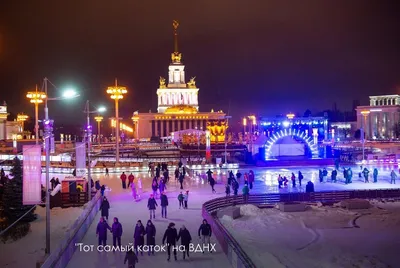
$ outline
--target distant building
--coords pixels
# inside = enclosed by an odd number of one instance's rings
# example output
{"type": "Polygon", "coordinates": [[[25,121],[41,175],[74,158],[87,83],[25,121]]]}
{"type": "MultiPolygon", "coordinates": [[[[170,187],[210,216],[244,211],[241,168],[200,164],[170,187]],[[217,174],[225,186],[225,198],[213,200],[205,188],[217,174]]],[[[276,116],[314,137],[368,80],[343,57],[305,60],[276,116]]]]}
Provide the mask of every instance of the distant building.
{"type": "Polygon", "coordinates": [[[384,95],[380,96],[370,96],[370,106],[359,106],[356,108],[357,114],[357,128],[359,129],[363,128],[365,132],[366,139],[382,139],[387,140],[397,138],[399,134],[400,106],[400,95],[384,95]]]}
{"type": "Polygon", "coordinates": [[[30,138],[30,133],[28,132],[24,132],[23,129],[23,122],[19,121],[8,121],[7,119],[9,114],[7,111],[7,106],[4,102],[4,105],[0,106],[0,140],[6,140],[17,139],[30,138]]]}
{"type": "Polygon", "coordinates": [[[169,66],[168,78],[168,82],[161,76],[159,80],[159,88],[157,89],[158,101],[158,113],[143,113],[135,112],[132,118],[134,125],[134,134],[136,139],[148,139],[153,137],[157,137],[161,138],[170,136],[171,133],[189,129],[206,131],[208,129],[211,133],[211,138],[220,141],[225,139],[225,114],[221,111],[199,112],[198,94],[199,89],[196,85],[195,77],[192,77],[187,83],[185,77],[185,66],[182,62],[182,56],[178,49],[177,31],[178,23],[174,20],[174,35],[175,47],[174,51],[171,55],[171,62],[169,66]]]}

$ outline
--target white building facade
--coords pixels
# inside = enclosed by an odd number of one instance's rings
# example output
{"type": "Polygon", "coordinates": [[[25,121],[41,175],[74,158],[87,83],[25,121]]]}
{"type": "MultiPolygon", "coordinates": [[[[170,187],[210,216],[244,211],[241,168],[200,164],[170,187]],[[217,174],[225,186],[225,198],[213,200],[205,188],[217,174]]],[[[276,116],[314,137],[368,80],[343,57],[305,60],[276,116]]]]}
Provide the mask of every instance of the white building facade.
{"type": "Polygon", "coordinates": [[[366,138],[370,140],[389,140],[398,138],[400,131],[399,125],[400,119],[400,95],[384,95],[380,96],[370,96],[370,106],[359,106],[356,108],[357,114],[357,129],[364,129],[366,138]]]}

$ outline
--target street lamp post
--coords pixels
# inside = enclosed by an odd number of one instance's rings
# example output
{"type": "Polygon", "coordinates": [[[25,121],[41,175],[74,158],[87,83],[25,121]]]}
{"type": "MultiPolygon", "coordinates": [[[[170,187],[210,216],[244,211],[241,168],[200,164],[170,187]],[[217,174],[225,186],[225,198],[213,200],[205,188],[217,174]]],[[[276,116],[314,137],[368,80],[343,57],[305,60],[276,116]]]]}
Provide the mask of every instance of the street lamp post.
{"type": "Polygon", "coordinates": [[[46,187],[46,244],[45,253],[50,255],[50,176],[49,172],[50,166],[50,142],[53,136],[52,131],[53,133],[53,125],[54,121],[49,119],[49,116],[47,102],[53,100],[60,100],[78,97],[76,93],[71,90],[65,91],[62,97],[54,98],[49,98],[47,93],[48,89],[48,81],[55,87],[55,85],[50,82],[46,77],[43,81],[44,83],[45,92],[44,94],[45,106],[44,110],[45,114],[44,126],[45,134],[45,149],[46,171],[46,183],[45,181],[46,187]]]}
{"type": "Polygon", "coordinates": [[[88,196],[88,201],[92,200],[91,199],[91,187],[92,189],[91,180],[91,154],[90,156],[91,150],[92,128],[90,124],[90,114],[105,111],[105,108],[99,108],[95,111],[90,111],[90,104],[88,99],[86,102],[85,110],[87,122],[86,133],[87,142],[88,166],[88,190],[87,188],[88,196]]]}
{"type": "Polygon", "coordinates": [[[366,110],[365,111],[361,111],[361,115],[363,116],[361,123],[361,131],[360,131],[362,142],[362,162],[366,161],[365,160],[365,136],[364,123],[366,126],[366,121],[368,114],[369,116],[370,111],[366,110]]]}
{"type": "Polygon", "coordinates": [[[98,134],[97,132],[98,136],[98,143],[100,146],[101,142],[101,130],[100,132],[101,126],[101,122],[103,121],[103,117],[99,115],[95,117],[94,116],[95,121],[98,123],[97,130],[98,134]]]}
{"type": "Polygon", "coordinates": [[[36,145],[40,144],[39,143],[39,133],[38,114],[38,107],[40,103],[43,103],[43,99],[44,101],[47,97],[47,95],[43,92],[38,92],[37,85],[36,87],[36,91],[28,92],[26,96],[26,97],[31,100],[29,101],[35,105],[35,135],[36,145]]]}
{"type": "Polygon", "coordinates": [[[120,129],[119,120],[119,100],[123,98],[123,94],[124,96],[127,92],[127,91],[126,87],[124,87],[118,86],[117,79],[115,79],[115,85],[107,88],[107,94],[109,94],[111,99],[115,99],[115,110],[116,130],[116,165],[119,165],[119,127],[120,129]]]}
{"type": "Polygon", "coordinates": [[[227,164],[227,131],[229,124],[229,119],[233,117],[231,116],[225,116],[226,121],[225,136],[225,162],[224,160],[225,164],[226,166],[227,164]]]}

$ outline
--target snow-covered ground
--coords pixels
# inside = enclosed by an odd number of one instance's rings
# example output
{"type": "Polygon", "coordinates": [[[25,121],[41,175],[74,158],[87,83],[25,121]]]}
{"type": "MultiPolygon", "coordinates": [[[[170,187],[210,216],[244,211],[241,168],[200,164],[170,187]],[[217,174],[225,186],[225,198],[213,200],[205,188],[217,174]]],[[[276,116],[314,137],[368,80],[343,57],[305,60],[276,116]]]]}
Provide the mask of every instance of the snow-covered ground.
{"type": "MultiPolygon", "coordinates": [[[[156,242],[160,245],[162,236],[169,222],[174,221],[178,228],[184,223],[192,235],[194,243],[198,243],[197,230],[202,220],[201,211],[202,205],[205,201],[225,195],[226,170],[217,170],[213,170],[217,183],[215,187],[217,193],[212,195],[210,187],[206,182],[204,172],[191,178],[186,178],[184,188],[190,191],[189,204],[189,210],[179,210],[177,196],[180,191],[172,177],[166,192],[170,203],[168,210],[169,220],[162,219],[160,210],[158,207],[155,223],[157,230],[156,242]]],[[[343,175],[339,172],[339,182],[335,184],[331,183],[319,184],[318,179],[318,168],[307,167],[305,168],[252,168],[256,175],[256,179],[252,193],[303,191],[305,186],[293,188],[290,184],[287,188],[279,190],[277,186],[277,178],[279,174],[289,177],[292,171],[296,174],[300,170],[304,176],[304,184],[309,180],[315,182],[315,191],[332,190],[361,189],[393,188],[398,187],[389,183],[390,168],[379,168],[379,182],[366,184],[358,178],[359,167],[353,167],[354,176],[352,184],[347,185],[343,184],[343,175]]],[[[100,180],[102,184],[106,184],[112,191],[106,192],[109,198],[111,206],[109,218],[118,217],[124,226],[123,245],[132,242],[134,224],[140,219],[144,223],[148,221],[147,199],[150,193],[150,186],[151,178],[145,173],[134,172],[135,177],[139,176],[143,178],[143,189],[142,200],[138,202],[133,201],[130,190],[122,190],[118,174],[110,174],[109,179],[99,174],[93,175],[94,180],[100,180]]],[[[45,217],[43,208],[38,208],[39,219],[32,223],[32,230],[29,235],[19,241],[7,245],[0,244],[2,255],[0,259],[0,267],[33,267],[35,263],[44,253],[45,241],[45,217]]],[[[68,267],[122,267],[123,254],[118,252],[101,254],[97,252],[81,252],[77,251],[68,267]]],[[[53,209],[51,221],[52,235],[52,246],[53,250],[63,238],[63,233],[78,217],[81,211],[79,207],[68,209],[53,209]]],[[[193,253],[190,261],[182,261],[182,255],[179,256],[179,265],[186,267],[230,267],[227,258],[217,245],[217,252],[212,254],[205,254],[193,253]]],[[[176,265],[174,260],[169,265],[166,260],[166,253],[160,253],[153,257],[144,256],[139,259],[139,267],[163,264],[167,267],[176,265]]],[[[100,215],[97,215],[82,243],[90,245],[97,245],[95,230],[100,215]]],[[[61,182],[65,175],[51,173],[50,178],[58,176],[61,182]]],[[[241,173],[248,172],[249,168],[240,169],[241,173]]],[[[108,244],[112,243],[110,234],[108,244]]],[[[332,167],[328,167],[328,171],[331,171],[332,167]]]]}
{"type": "MultiPolygon", "coordinates": [[[[35,213],[38,215],[38,219],[31,223],[31,230],[26,236],[19,240],[15,241],[10,241],[5,244],[0,242],[0,250],[1,254],[0,261],[0,267],[14,268],[27,267],[35,267],[35,263],[44,256],[45,244],[45,220],[46,222],[45,208],[37,206],[35,213]]],[[[81,215],[83,208],[69,208],[65,209],[57,208],[53,208],[50,215],[51,221],[51,248],[55,249],[60,242],[64,239],[65,233],[78,217],[81,215]]]]}
{"type": "Polygon", "coordinates": [[[357,267],[368,268],[399,267],[400,229],[400,202],[390,203],[383,203],[375,201],[370,209],[360,210],[345,210],[338,207],[329,207],[313,206],[304,212],[282,212],[277,209],[260,209],[252,205],[241,206],[242,217],[234,220],[230,217],[221,214],[221,221],[253,261],[257,267],[269,267],[274,268],[287,267],[334,268],[357,267]]]}

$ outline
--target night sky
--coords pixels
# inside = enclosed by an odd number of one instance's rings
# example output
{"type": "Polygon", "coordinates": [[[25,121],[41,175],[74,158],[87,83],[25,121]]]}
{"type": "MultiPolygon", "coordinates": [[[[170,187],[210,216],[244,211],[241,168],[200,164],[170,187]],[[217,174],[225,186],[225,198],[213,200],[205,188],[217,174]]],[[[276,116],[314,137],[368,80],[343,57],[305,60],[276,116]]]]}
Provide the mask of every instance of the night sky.
{"type": "MultiPolygon", "coordinates": [[[[112,85],[116,76],[121,85],[128,86],[129,94],[120,104],[122,116],[129,119],[135,110],[142,112],[156,111],[157,99],[156,92],[159,76],[167,77],[170,54],[173,50],[172,19],[179,19],[179,49],[183,54],[187,79],[195,75],[199,89],[200,110],[222,109],[240,120],[239,116],[250,113],[265,115],[293,112],[303,113],[307,108],[314,112],[331,108],[336,101],[339,109],[351,110],[352,101],[356,99],[366,104],[369,95],[400,93],[396,88],[400,83],[400,10],[394,1],[326,1],[322,0],[310,1],[229,0],[113,1],[104,0],[80,1],[10,1],[0,2],[0,79],[1,101],[6,100],[12,113],[24,112],[33,115],[33,106],[25,99],[26,91],[31,90],[46,76],[60,89],[65,86],[74,86],[81,92],[81,98],[64,102],[50,103],[50,116],[62,123],[86,122],[83,114],[84,102],[88,98],[94,105],[107,104],[110,116],[114,111],[112,103],[105,92],[107,86],[112,85]]],[[[56,89],[50,88],[50,97],[55,97],[58,93],[56,89]]]]}

